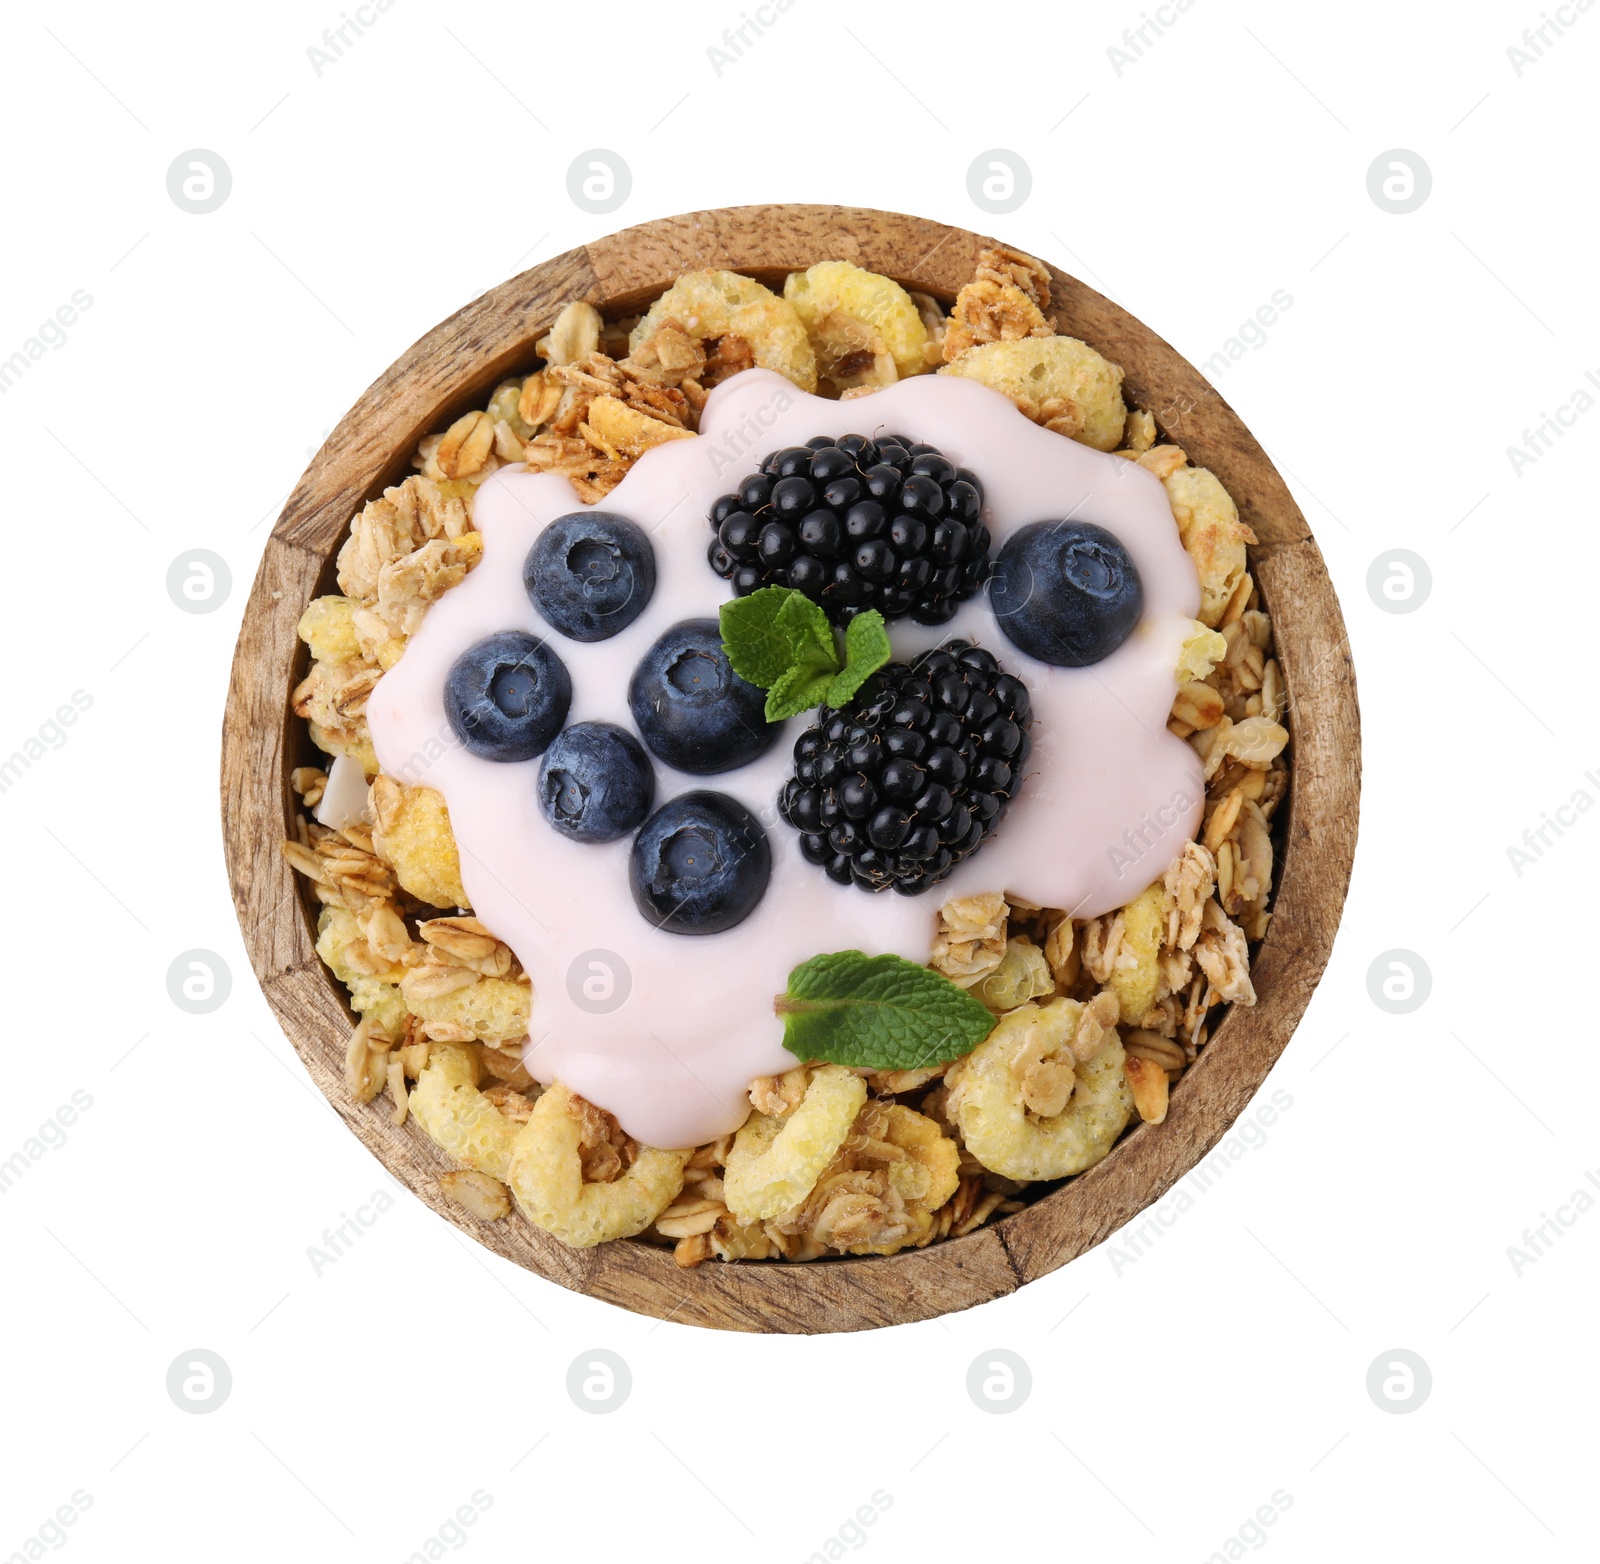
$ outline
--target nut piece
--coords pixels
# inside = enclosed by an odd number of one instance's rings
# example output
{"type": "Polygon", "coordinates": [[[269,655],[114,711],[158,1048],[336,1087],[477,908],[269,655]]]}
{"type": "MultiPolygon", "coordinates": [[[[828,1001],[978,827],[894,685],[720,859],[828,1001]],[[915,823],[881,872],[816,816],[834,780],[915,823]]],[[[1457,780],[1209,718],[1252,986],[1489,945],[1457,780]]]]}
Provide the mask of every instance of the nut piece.
{"type": "Polygon", "coordinates": [[[1135,456],[1141,455],[1154,445],[1158,432],[1153,416],[1145,410],[1135,409],[1129,412],[1124,431],[1124,450],[1135,456]]]}
{"type": "Polygon", "coordinates": [[[1063,991],[1069,990],[1076,981],[1081,969],[1081,955],[1077,945],[1075,925],[1071,917],[1063,914],[1058,917],[1051,928],[1044,947],[1046,958],[1058,988],[1063,991]]]}
{"type": "Polygon", "coordinates": [[[1079,1065],[1091,1064],[1110,1042],[1117,1038],[1116,1027],[1120,1011],[1120,1000],[1113,990],[1104,990],[1084,1007],[1070,1040],[1070,1051],[1079,1065]]]}
{"type": "Polygon", "coordinates": [[[439,1176],[440,1190],[447,1198],[480,1221],[497,1221],[508,1215],[510,1210],[510,1195],[505,1184],[485,1173],[469,1170],[448,1172],[439,1176]]]}
{"type": "Polygon", "coordinates": [[[364,1018],[356,1026],[348,1042],[345,1061],[346,1087],[353,1100],[361,1104],[371,1101],[387,1085],[389,1052],[383,1038],[372,1036],[371,1022],[364,1018]]]}
{"type": "Polygon", "coordinates": [[[748,1096],[755,1112],[773,1117],[783,1117],[796,1109],[805,1097],[813,1072],[802,1064],[778,1075],[758,1077],[751,1081],[748,1096]]]}
{"type": "Polygon", "coordinates": [[[1169,1084],[1167,1073],[1160,1065],[1144,1057],[1130,1055],[1125,1058],[1124,1065],[1136,1109],[1143,1122],[1160,1124],[1166,1116],[1168,1106],[1169,1084]]]}
{"type": "MultiPolygon", "coordinates": [[[[394,637],[403,640],[419,628],[427,608],[447,591],[459,584],[481,555],[482,539],[476,532],[454,539],[432,539],[411,553],[383,566],[378,575],[377,603],[372,611],[394,637]]],[[[363,626],[358,617],[355,627],[359,639],[362,635],[363,626]]],[[[377,648],[379,661],[387,662],[382,648],[377,648]]]]}

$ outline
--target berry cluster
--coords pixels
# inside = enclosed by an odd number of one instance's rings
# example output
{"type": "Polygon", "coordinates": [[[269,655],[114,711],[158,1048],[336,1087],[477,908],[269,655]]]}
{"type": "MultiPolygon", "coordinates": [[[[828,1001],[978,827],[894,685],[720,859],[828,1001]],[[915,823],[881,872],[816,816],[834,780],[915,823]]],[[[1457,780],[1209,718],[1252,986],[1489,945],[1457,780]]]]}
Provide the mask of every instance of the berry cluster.
{"type": "Polygon", "coordinates": [[[801,853],[838,883],[916,895],[946,877],[959,862],[978,849],[1004,816],[1029,752],[1030,699],[1024,682],[1003,671],[993,654],[957,639],[904,663],[891,663],[874,674],[842,709],[828,710],[795,742],[795,771],[779,798],[780,814],[801,833],[801,853]]]}
{"type": "MultiPolygon", "coordinates": [[[[573,692],[567,665],[548,640],[517,629],[489,635],[465,650],[450,668],[443,693],[447,719],[465,750],[486,760],[511,764],[542,757],[535,791],[541,812],[554,831],[573,841],[602,845],[635,832],[629,871],[636,906],[647,921],[672,933],[707,934],[730,928],[752,913],[770,878],[770,849],[760,822],[734,798],[707,790],[688,791],[652,810],[658,785],[651,757],[678,771],[705,776],[744,766],[771,747],[782,730],[764,719],[765,693],[732,672],[715,619],[683,620],[658,636],[629,680],[629,706],[640,737],[605,721],[567,724],[573,692]]],[[[649,603],[656,584],[654,551],[646,535],[626,518],[595,510],[559,518],[540,534],[523,564],[524,587],[537,614],[562,638],[577,643],[605,641],[635,621],[649,603]]]]}
{"type": "Polygon", "coordinates": [[[980,519],[983,492],[975,473],[955,466],[933,447],[888,434],[873,440],[856,434],[821,438],[771,453],[738,490],[714,501],[709,520],[716,533],[707,553],[712,567],[742,597],[770,584],[790,587],[819,603],[835,623],[844,624],[863,610],[877,609],[888,619],[907,615],[924,624],[945,624],[962,601],[975,595],[987,581],[989,532],[980,519]]]}

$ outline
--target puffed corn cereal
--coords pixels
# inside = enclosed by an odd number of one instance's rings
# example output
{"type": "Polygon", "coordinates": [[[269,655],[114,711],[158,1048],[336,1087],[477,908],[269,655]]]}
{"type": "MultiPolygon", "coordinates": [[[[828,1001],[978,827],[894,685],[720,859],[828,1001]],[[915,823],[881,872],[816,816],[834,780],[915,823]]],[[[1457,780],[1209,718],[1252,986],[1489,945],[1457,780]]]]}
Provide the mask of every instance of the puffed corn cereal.
{"type": "Polygon", "coordinates": [[[297,634],[308,646],[315,660],[334,663],[353,660],[361,656],[361,647],[356,634],[353,618],[357,605],[349,599],[336,595],[313,599],[301,617],[297,627],[297,634]]]}
{"type": "Polygon", "coordinates": [[[1196,565],[1202,590],[1201,623],[1215,628],[1220,622],[1247,569],[1246,544],[1257,542],[1253,532],[1239,517],[1237,508],[1219,480],[1208,469],[1180,466],[1162,479],[1184,546],[1196,565]]]}
{"type": "Polygon", "coordinates": [[[969,1151],[989,1170],[1017,1180],[1055,1179],[1082,1172],[1106,1156],[1133,1113],[1133,1101],[1124,1066],[1124,1052],[1114,1030],[1105,1030],[1097,1053],[1087,1061],[1076,1060],[1071,1045],[1085,1007],[1068,997],[1041,1006],[1028,1004],[1004,1017],[985,1041],[947,1072],[947,1110],[969,1151]],[[1029,1111],[1024,1094],[1029,1071],[1046,1062],[1070,1066],[1076,1081],[1061,1111],[1049,1116],[1029,1111]]]}
{"type": "Polygon", "coordinates": [[[1030,419],[1100,451],[1113,451],[1122,441],[1127,411],[1121,392],[1122,370],[1086,344],[1072,337],[1033,337],[973,346],[938,372],[973,379],[1011,398],[1030,419]]]}
{"type": "Polygon", "coordinates": [[[661,1150],[640,1145],[634,1163],[610,1182],[585,1182],[582,1155],[582,1113],[573,1111],[582,1101],[558,1083],[543,1092],[517,1136],[508,1180],[521,1210],[534,1223],[569,1245],[580,1248],[640,1233],[668,1208],[681,1190],[689,1150],[661,1150]]]}
{"type": "Polygon", "coordinates": [[[427,905],[443,908],[467,907],[466,894],[461,882],[459,858],[444,799],[437,791],[424,787],[408,787],[385,775],[376,776],[370,791],[374,849],[392,866],[402,887],[427,905]]]}
{"type": "Polygon", "coordinates": [[[825,261],[787,277],[783,296],[795,309],[808,334],[817,359],[819,377],[837,391],[862,386],[878,387],[924,372],[927,366],[928,330],[911,296],[894,280],[843,261],[825,261]]]}
{"type": "Polygon", "coordinates": [[[754,364],[784,375],[805,392],[814,392],[817,384],[816,358],[803,325],[793,306],[754,280],[727,270],[710,269],[683,274],[651,307],[629,336],[630,352],[641,347],[664,321],[674,321],[699,342],[735,337],[748,345],[754,364]]]}
{"type": "Polygon", "coordinates": [[[866,1083],[846,1068],[828,1064],[817,1070],[799,1106],[784,1119],[755,1113],[739,1131],[730,1152],[724,1178],[725,1200],[739,1222],[756,1223],[787,1211],[804,1199],[843,1143],[866,1097],[866,1083]]]}
{"type": "Polygon", "coordinates": [[[411,1115],[438,1146],[470,1168],[503,1182],[509,1181],[518,1126],[503,1116],[491,1101],[478,1090],[474,1051],[466,1046],[443,1044],[433,1047],[408,1101],[411,1115]]]}

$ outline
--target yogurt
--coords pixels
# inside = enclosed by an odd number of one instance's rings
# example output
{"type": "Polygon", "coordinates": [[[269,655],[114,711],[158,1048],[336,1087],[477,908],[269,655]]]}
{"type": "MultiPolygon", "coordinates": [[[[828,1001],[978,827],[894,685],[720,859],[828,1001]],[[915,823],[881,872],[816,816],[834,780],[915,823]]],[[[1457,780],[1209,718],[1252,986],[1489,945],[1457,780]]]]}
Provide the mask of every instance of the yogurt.
{"type": "Polygon", "coordinates": [[[772,371],[748,369],[715,388],[702,413],[699,437],[667,443],[646,453],[600,506],[643,527],[656,551],[657,585],[645,612],[612,639],[582,645],[559,636],[531,608],[520,571],[542,527],[582,507],[566,478],[504,467],[479,489],[473,516],[484,545],[479,565],[431,608],[400,662],[377,683],[366,712],[383,772],[444,795],[460,855],[462,881],[475,914],[515,951],[536,993],[524,1058],[535,1079],[563,1084],[615,1115],[625,1132],[654,1147],[695,1146],[736,1128],[747,1117],[749,1080],[794,1066],[772,1005],[794,967],[816,954],[851,949],[927,962],[944,899],[996,890],[1085,919],[1123,906],[1167,869],[1199,827],[1205,789],[1194,750],[1167,731],[1177,659],[1201,597],[1160,482],[1135,463],[1092,450],[1029,422],[1007,398],[969,379],[928,374],[844,403],[806,395],[772,371]],[[709,508],[777,449],[816,437],[893,432],[930,444],[979,476],[995,551],[1016,528],[1040,520],[1089,520],[1115,533],[1134,558],[1144,590],[1142,622],[1112,656],[1084,669],[1048,667],[1007,642],[982,595],[938,628],[894,620],[888,628],[897,661],[954,636],[985,646],[1030,687],[1034,720],[1027,773],[998,830],[948,878],[917,898],[838,885],[799,854],[799,834],[778,816],[775,804],[810,716],[790,720],[775,746],[747,767],[699,778],[657,764],[657,804],[694,787],[736,797],[763,821],[772,847],[772,879],[759,905],[740,925],[719,934],[686,937],[652,928],[635,908],[629,881],[630,839],[592,846],[558,835],[541,816],[535,791],[539,762],[497,763],[469,754],[452,735],[442,704],[447,673],[460,652],[491,633],[519,628],[544,637],[567,665],[574,689],[568,722],[604,720],[632,729],[626,690],[635,667],[659,634],[682,619],[714,616],[729,590],[708,566],[709,508]]]}

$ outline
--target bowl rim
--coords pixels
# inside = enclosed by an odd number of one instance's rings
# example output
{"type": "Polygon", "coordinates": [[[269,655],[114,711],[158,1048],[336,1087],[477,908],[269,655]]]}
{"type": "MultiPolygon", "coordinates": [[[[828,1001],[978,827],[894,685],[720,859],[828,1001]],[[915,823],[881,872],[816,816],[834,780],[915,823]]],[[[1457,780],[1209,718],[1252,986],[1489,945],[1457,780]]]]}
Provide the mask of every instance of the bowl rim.
{"type": "Polygon", "coordinates": [[[971,276],[978,250],[999,241],[927,219],[873,209],[811,204],[768,204],[692,212],[635,225],[553,257],[489,290],[428,332],[379,376],[333,430],[294,488],[267,542],[239,630],[222,728],[221,789],[224,854],[245,945],[267,1001],[313,1080],[361,1143],[420,1200],[489,1249],[559,1285],[662,1320],[755,1332],[820,1333],[919,1321],[1004,1296],[1089,1250],[1142,1212],[1215,1151],[1288,1042],[1327,964],[1348,888],[1357,830],[1360,787],[1360,727],[1354,672],[1339,604],[1310,528],[1268,457],[1221,396],[1169,345],[1110,299],[1051,265],[1053,322],[1122,365],[1127,401],[1152,413],[1163,433],[1219,477],[1257,537],[1250,567],[1267,603],[1294,603],[1293,614],[1274,615],[1274,641],[1289,700],[1292,753],[1272,920],[1251,964],[1258,1004],[1232,1007],[1173,1093],[1165,1122],[1134,1127],[1102,1162],[1016,1213],[965,1236],[884,1257],[677,1267],[670,1251],[636,1239],[573,1251],[519,1216],[483,1223],[443,1197],[437,1176],[456,1165],[415,1127],[393,1125],[385,1098],[356,1106],[345,1093],[343,1060],[352,1018],[343,990],[316,954],[314,903],[278,850],[298,807],[287,777],[307,752],[288,697],[310,660],[295,628],[306,601],[331,585],[337,548],[358,508],[407,473],[419,439],[477,405],[496,383],[535,360],[534,345],[566,303],[582,299],[611,314],[632,313],[690,269],[721,266],[772,283],[821,259],[846,259],[948,302],[971,276]]]}

